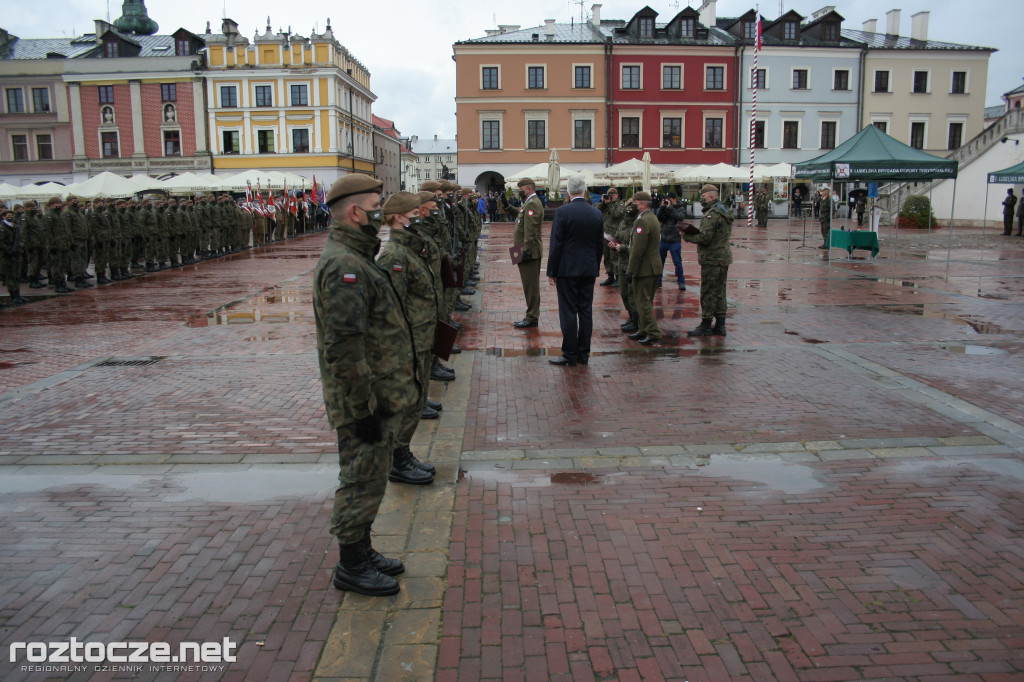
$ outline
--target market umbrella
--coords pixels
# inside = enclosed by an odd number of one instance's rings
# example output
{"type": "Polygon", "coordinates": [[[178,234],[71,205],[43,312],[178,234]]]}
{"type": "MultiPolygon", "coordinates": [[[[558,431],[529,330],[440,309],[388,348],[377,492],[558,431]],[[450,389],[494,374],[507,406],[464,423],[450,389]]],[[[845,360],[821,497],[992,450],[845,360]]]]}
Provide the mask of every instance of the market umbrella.
{"type": "Polygon", "coordinates": [[[650,193],[651,189],[651,159],[649,151],[645,151],[642,157],[642,181],[641,183],[643,191],[650,193]]]}
{"type": "Polygon", "coordinates": [[[549,159],[546,179],[548,190],[548,198],[550,199],[558,195],[557,194],[561,179],[561,174],[557,149],[552,149],[549,159]]]}
{"type": "Polygon", "coordinates": [[[84,198],[124,198],[133,196],[141,190],[136,189],[136,184],[127,178],[110,172],[103,172],[82,182],[64,188],[66,193],[75,195],[84,198]]]}

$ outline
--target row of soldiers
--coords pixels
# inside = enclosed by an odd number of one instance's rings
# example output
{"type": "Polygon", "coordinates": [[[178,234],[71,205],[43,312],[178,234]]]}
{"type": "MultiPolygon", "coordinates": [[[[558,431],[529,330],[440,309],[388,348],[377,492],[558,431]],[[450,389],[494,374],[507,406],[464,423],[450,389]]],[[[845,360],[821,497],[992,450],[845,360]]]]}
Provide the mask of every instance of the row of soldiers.
{"type": "MultiPolygon", "coordinates": [[[[150,272],[186,265],[261,245],[327,226],[314,205],[300,202],[295,213],[276,208],[255,209],[226,195],[200,195],[194,198],[102,199],[86,200],[70,195],[65,201],[56,196],[47,201],[44,209],[31,200],[10,209],[10,228],[3,227],[11,245],[0,253],[5,281],[13,304],[28,302],[20,293],[20,281],[27,281],[31,289],[54,286],[56,293],[71,293],[73,286],[80,289],[93,286],[90,278],[101,284],[133,278],[132,267],[143,267],[150,272]],[[94,275],[87,272],[90,262],[94,267],[94,275]]],[[[0,202],[0,211],[8,211],[0,202]]]]}

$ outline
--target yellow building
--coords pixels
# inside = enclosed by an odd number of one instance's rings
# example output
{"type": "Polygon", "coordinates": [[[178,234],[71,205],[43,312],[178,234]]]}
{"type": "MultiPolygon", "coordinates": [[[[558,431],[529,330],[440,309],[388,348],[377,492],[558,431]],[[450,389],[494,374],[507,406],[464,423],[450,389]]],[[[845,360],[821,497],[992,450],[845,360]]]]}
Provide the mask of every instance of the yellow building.
{"type": "Polygon", "coordinates": [[[374,173],[371,107],[376,97],[370,89],[370,72],[335,39],[328,20],[326,31],[306,38],[289,33],[272,31],[269,20],[264,34],[257,32],[252,42],[240,35],[236,22],[224,18],[221,33],[213,34],[208,26],[204,39],[206,46],[205,72],[208,121],[214,172],[227,173],[252,169],[289,171],[327,183],[348,172],[374,173]]]}

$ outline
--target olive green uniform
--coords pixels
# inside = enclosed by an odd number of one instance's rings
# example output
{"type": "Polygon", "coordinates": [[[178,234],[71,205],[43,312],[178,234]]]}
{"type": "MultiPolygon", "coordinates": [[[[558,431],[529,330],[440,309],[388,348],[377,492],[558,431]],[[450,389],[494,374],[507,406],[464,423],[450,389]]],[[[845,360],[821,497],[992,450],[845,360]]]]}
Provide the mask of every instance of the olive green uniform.
{"type": "Polygon", "coordinates": [[[658,275],[663,270],[659,252],[660,232],[660,224],[654,212],[648,208],[641,213],[634,222],[627,271],[631,275],[639,329],[640,338],[648,337],[653,340],[661,339],[661,331],[654,317],[653,302],[658,275]]]}
{"type": "Polygon", "coordinates": [[[544,214],[543,204],[536,194],[532,194],[524,203],[517,218],[513,238],[514,245],[523,245],[523,260],[518,266],[527,305],[525,319],[535,323],[539,320],[540,310],[540,270],[542,250],[542,225],[544,214]]]}

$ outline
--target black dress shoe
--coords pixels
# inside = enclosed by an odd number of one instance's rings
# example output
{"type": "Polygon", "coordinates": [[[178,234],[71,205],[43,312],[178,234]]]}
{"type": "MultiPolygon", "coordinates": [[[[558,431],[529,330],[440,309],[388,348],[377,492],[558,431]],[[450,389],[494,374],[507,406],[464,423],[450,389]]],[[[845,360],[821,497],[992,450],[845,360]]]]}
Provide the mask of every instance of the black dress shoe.
{"type": "Polygon", "coordinates": [[[575,359],[571,359],[565,356],[559,356],[559,357],[548,359],[548,362],[553,365],[566,366],[576,366],[577,363],[575,359]]]}
{"type": "Polygon", "coordinates": [[[517,321],[512,324],[516,328],[527,328],[538,327],[538,320],[531,320],[528,318],[524,318],[523,320],[517,321]]]}
{"type": "Polygon", "coordinates": [[[646,345],[650,345],[655,344],[660,341],[660,337],[656,338],[646,336],[639,339],[639,343],[646,345]]]}
{"type": "Polygon", "coordinates": [[[585,356],[578,359],[578,364],[584,365],[588,365],[589,363],[589,356],[585,356]]]}
{"type": "Polygon", "coordinates": [[[458,344],[454,344],[451,349],[450,352],[452,354],[460,354],[461,352],[461,348],[458,344]]]}
{"type": "Polygon", "coordinates": [[[626,335],[629,336],[627,337],[634,340],[638,340],[642,338],[646,338],[646,336],[639,331],[626,335]]]}

